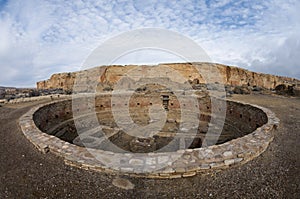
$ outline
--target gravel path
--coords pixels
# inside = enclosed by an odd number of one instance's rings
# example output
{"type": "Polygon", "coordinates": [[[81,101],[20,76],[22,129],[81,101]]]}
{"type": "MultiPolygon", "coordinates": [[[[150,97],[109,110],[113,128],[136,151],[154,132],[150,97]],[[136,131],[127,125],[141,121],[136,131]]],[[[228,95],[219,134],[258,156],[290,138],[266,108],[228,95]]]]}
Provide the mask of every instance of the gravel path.
{"type": "Polygon", "coordinates": [[[244,101],[264,106],[274,111],[281,121],[280,126],[276,133],[275,138],[267,150],[262,155],[242,166],[231,168],[218,172],[210,172],[206,174],[188,178],[168,180],[160,180],[124,177],[86,171],[65,165],[63,160],[50,153],[42,154],[35,149],[23,135],[17,124],[19,117],[38,102],[0,107],[0,153],[1,157],[0,168],[0,198],[102,198],[225,198],[299,198],[300,192],[300,156],[299,152],[300,140],[300,99],[277,96],[257,95],[235,95],[233,99],[244,101]],[[132,189],[125,189],[128,182],[132,189]],[[115,186],[119,182],[121,188],[115,186]]]}

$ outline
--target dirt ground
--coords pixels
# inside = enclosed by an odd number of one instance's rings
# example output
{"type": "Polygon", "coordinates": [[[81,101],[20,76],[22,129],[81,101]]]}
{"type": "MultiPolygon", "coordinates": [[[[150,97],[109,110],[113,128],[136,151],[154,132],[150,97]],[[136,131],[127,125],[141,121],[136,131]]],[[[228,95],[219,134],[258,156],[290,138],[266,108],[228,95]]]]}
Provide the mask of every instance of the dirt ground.
{"type": "Polygon", "coordinates": [[[87,171],[65,165],[62,159],[50,153],[43,154],[36,150],[32,144],[25,138],[18,126],[18,118],[38,102],[18,104],[0,107],[0,161],[0,198],[102,198],[225,198],[299,198],[300,192],[300,155],[299,151],[300,141],[300,99],[266,95],[234,95],[232,99],[248,102],[266,107],[274,111],[281,121],[280,126],[276,132],[274,140],[266,151],[259,157],[239,167],[234,167],[218,172],[210,172],[204,175],[198,175],[194,177],[169,180],[164,180],[121,177],[121,182],[127,182],[122,179],[128,179],[133,189],[125,190],[114,185],[118,176],[87,171]]]}

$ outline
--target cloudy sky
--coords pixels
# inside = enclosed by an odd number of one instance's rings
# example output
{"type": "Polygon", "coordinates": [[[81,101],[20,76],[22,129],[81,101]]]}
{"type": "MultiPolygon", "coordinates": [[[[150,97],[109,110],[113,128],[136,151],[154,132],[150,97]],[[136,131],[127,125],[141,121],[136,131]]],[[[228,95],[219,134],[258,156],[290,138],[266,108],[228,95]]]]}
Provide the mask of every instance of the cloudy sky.
{"type": "MultiPolygon", "coordinates": [[[[175,31],[193,40],[207,52],[213,62],[239,66],[251,70],[261,72],[300,78],[300,0],[202,0],[120,0],[84,1],[76,0],[72,1],[52,0],[0,0],[0,85],[5,86],[34,87],[36,81],[49,78],[52,73],[80,70],[82,64],[87,57],[95,48],[108,39],[123,32],[141,28],[161,28],[175,31]]],[[[162,55],[160,60],[154,60],[160,62],[169,62],[174,60],[162,55]]],[[[132,62],[141,63],[141,58],[135,60],[131,58],[132,62]]]]}

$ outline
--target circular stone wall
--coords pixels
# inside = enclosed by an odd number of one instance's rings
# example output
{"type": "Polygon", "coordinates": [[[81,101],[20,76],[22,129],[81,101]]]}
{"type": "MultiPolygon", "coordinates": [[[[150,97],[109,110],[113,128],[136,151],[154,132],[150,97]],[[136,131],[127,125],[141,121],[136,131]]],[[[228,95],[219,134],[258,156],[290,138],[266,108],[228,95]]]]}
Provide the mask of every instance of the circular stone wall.
{"type": "MultiPolygon", "coordinates": [[[[206,135],[208,128],[219,128],[210,124],[212,106],[208,97],[197,97],[199,106],[190,108],[188,104],[182,104],[192,112],[196,108],[201,111],[198,115],[199,125],[196,130],[196,134],[192,135],[189,130],[178,124],[186,122],[180,120],[180,106],[175,97],[170,94],[168,104],[166,122],[161,131],[148,138],[139,138],[131,136],[120,129],[113,119],[112,107],[117,105],[111,103],[111,95],[100,95],[95,98],[95,111],[99,123],[96,128],[89,122],[91,115],[84,112],[86,108],[84,103],[77,107],[72,107],[72,100],[66,100],[53,102],[34,107],[20,119],[20,125],[25,136],[42,152],[52,152],[64,158],[67,164],[91,170],[110,172],[120,172],[131,175],[161,178],[174,178],[191,176],[208,169],[220,169],[246,162],[261,154],[273,139],[273,131],[280,122],[270,110],[257,106],[234,101],[227,101],[225,123],[220,136],[206,135]],[[76,119],[81,121],[82,127],[75,126],[72,109],[80,113],[76,119]],[[84,136],[78,136],[77,129],[84,129],[84,136]],[[210,145],[210,140],[217,139],[216,145],[210,145]],[[152,168],[153,172],[148,172],[147,167],[152,168]],[[133,156],[132,153],[142,154],[133,156]],[[167,165],[161,168],[162,163],[167,165]]],[[[154,100],[158,98],[136,94],[129,103],[129,111],[133,121],[142,126],[153,122],[147,113],[150,107],[163,102],[154,100]]],[[[221,109],[225,107],[213,107],[221,109]]]]}

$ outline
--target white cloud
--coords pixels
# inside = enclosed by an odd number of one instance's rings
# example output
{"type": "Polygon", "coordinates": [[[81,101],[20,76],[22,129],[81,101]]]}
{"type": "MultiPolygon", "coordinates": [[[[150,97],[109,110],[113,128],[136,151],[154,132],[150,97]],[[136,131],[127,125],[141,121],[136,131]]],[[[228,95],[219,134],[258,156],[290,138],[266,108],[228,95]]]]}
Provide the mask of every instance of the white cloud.
{"type": "Polygon", "coordinates": [[[220,62],[236,65],[260,72],[268,73],[286,76],[290,76],[300,78],[300,70],[299,63],[300,59],[297,53],[299,50],[300,16],[297,11],[300,9],[300,4],[296,1],[281,2],[277,1],[273,1],[260,17],[257,17],[256,22],[253,27],[249,27],[235,30],[222,30],[221,32],[222,36],[218,38],[207,41],[204,44],[210,53],[213,60],[220,62]]]}
{"type": "MultiPolygon", "coordinates": [[[[13,0],[0,7],[0,67],[6,73],[0,73],[0,85],[33,86],[37,80],[48,78],[53,72],[73,71],[78,69],[89,53],[103,41],[122,32],[138,28],[151,27],[157,27],[169,29],[176,31],[195,40],[206,50],[213,60],[221,63],[237,65],[253,70],[282,75],[294,76],[300,78],[298,53],[299,51],[299,42],[300,2],[296,0],[287,0],[247,1],[237,0],[233,1],[223,0],[206,2],[193,0],[177,1],[141,1],[137,0],[99,1],[65,1],[53,0],[37,1],[31,0],[25,1],[13,0]]],[[[161,62],[175,61],[169,56],[161,56],[161,62]]],[[[136,59],[133,55],[132,61],[141,61],[136,59]]]]}

